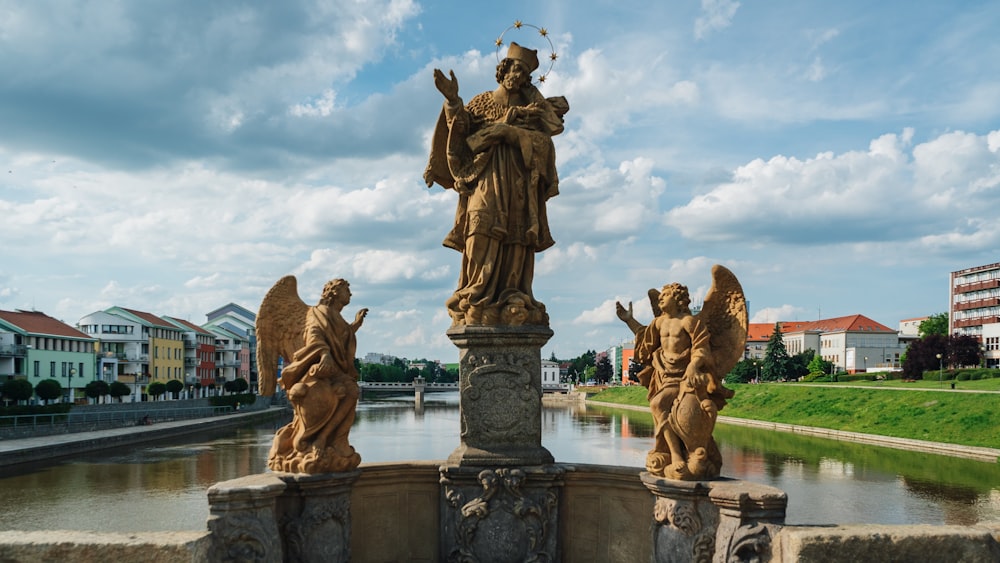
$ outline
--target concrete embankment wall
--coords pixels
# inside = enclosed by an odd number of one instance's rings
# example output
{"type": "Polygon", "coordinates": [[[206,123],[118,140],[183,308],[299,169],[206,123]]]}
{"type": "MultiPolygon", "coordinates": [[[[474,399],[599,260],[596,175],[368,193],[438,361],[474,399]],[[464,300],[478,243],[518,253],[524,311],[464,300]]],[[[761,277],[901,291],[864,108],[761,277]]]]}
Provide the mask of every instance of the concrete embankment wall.
{"type": "Polygon", "coordinates": [[[148,426],[138,426],[108,429],[96,432],[57,435],[17,440],[0,440],[0,467],[58,459],[82,454],[192,435],[203,435],[246,425],[251,425],[288,416],[290,412],[287,408],[273,407],[271,408],[237,412],[208,418],[159,423],[148,426]]]}

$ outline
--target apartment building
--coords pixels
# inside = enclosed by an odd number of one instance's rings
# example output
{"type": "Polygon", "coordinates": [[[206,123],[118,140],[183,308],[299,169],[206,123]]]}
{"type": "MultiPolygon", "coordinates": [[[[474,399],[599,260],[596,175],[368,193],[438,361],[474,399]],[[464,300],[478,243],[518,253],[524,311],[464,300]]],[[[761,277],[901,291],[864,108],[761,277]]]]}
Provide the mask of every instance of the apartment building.
{"type": "Polygon", "coordinates": [[[979,339],[982,346],[987,367],[1000,367],[1000,262],[963,269],[951,273],[949,294],[949,333],[974,336],[979,339]]]}
{"type": "Polygon", "coordinates": [[[189,385],[199,384],[203,389],[215,382],[215,344],[216,338],[213,333],[189,321],[169,316],[162,317],[181,329],[184,346],[184,384],[189,385]]]}
{"type": "Polygon", "coordinates": [[[208,330],[217,327],[240,338],[247,346],[247,352],[249,359],[249,364],[244,374],[239,376],[247,380],[251,389],[257,389],[258,381],[258,373],[256,353],[257,345],[255,330],[256,314],[248,309],[234,303],[229,303],[206,314],[207,321],[202,327],[208,330]]]}
{"type": "Polygon", "coordinates": [[[897,331],[860,314],[813,321],[781,321],[782,338],[789,356],[813,349],[825,360],[832,362],[837,369],[852,373],[901,369],[901,359],[906,349],[905,343],[901,343],[897,331]]]}
{"type": "Polygon", "coordinates": [[[19,378],[28,380],[34,386],[44,379],[56,379],[64,389],[64,401],[85,400],[84,387],[98,376],[95,349],[95,339],[63,322],[37,311],[0,311],[0,380],[19,378]]]}

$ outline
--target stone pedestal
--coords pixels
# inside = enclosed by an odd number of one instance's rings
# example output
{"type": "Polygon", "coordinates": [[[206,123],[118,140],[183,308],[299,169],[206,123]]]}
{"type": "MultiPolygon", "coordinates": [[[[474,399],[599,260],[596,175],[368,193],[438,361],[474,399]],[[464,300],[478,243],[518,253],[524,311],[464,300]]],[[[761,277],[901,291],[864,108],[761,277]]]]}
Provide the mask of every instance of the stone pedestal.
{"type": "Polygon", "coordinates": [[[351,534],[350,499],[352,486],[360,474],[360,469],[351,472],[310,475],[306,474],[274,473],[287,487],[279,500],[276,515],[282,541],[285,561],[302,561],[347,562],[351,560],[351,534]]]}
{"type": "Polygon", "coordinates": [[[442,493],[440,539],[442,561],[474,561],[485,563],[517,563],[527,561],[559,561],[558,530],[560,494],[563,483],[564,468],[554,465],[527,467],[511,467],[489,468],[449,465],[440,468],[442,493]]]}
{"type": "Polygon", "coordinates": [[[640,476],[643,483],[655,498],[653,521],[653,562],[680,561],[705,562],[766,561],[770,559],[773,538],[783,525],[788,495],[776,488],[747,482],[723,479],[711,481],[675,481],[655,477],[643,471],[640,476]]]}
{"type": "Polygon", "coordinates": [[[210,550],[212,560],[221,562],[236,561],[282,562],[282,548],[275,513],[276,500],[285,490],[285,483],[272,474],[259,474],[214,484],[208,491],[210,515],[207,522],[208,529],[211,533],[212,543],[210,550]]]}
{"type": "Polygon", "coordinates": [[[554,461],[550,452],[541,445],[541,348],[554,334],[545,326],[457,326],[448,331],[448,336],[460,351],[460,445],[448,459],[448,464],[486,467],[543,465],[554,461]]]}

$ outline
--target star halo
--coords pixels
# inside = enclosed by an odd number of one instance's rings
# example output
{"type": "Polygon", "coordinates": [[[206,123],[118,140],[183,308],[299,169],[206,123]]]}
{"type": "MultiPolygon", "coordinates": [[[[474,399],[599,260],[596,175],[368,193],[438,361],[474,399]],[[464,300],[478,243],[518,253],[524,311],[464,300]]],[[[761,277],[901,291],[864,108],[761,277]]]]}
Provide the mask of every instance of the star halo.
{"type": "Polygon", "coordinates": [[[500,49],[505,44],[504,36],[513,30],[521,30],[526,27],[536,30],[540,36],[544,38],[548,43],[550,52],[549,59],[549,65],[545,72],[538,76],[538,82],[545,82],[547,76],[551,71],[554,64],[558,56],[555,52],[553,44],[546,28],[525,23],[517,19],[514,23],[502,32],[495,42],[496,48],[496,56],[498,64],[501,62],[500,49]]]}

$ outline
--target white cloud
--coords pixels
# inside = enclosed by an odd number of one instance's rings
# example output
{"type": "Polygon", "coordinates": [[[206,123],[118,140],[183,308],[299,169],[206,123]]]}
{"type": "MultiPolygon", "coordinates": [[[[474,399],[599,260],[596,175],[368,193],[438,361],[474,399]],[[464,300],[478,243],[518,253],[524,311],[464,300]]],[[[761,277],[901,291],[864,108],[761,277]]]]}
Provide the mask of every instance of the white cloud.
{"type": "Polygon", "coordinates": [[[729,0],[701,0],[702,14],[696,19],[694,27],[694,34],[697,39],[702,39],[711,32],[729,27],[736,12],[740,6],[740,2],[729,0]]]}
{"type": "Polygon", "coordinates": [[[775,307],[768,307],[753,311],[749,322],[754,323],[767,323],[771,324],[782,321],[801,320],[806,313],[803,308],[787,304],[775,307]]]}

